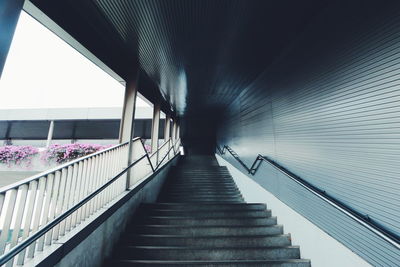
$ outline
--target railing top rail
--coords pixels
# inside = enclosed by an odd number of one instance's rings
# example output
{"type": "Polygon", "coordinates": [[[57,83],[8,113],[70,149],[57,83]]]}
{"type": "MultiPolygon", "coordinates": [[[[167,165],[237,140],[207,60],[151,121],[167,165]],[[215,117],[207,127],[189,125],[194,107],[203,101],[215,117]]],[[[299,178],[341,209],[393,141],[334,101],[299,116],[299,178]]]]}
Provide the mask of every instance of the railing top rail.
{"type": "Polygon", "coordinates": [[[344,204],[340,201],[333,197],[326,194],[326,192],[314,186],[308,182],[292,173],[281,166],[276,162],[263,155],[259,154],[250,168],[245,165],[240,159],[239,157],[229,146],[225,145],[221,150],[217,145],[217,149],[221,155],[225,154],[225,149],[229,151],[232,156],[249,172],[247,173],[254,175],[260,166],[257,162],[262,161],[267,163],[274,167],[275,169],[284,174],[297,183],[318,197],[345,214],[374,233],[378,236],[398,249],[400,249],[400,238],[396,235],[391,232],[384,229],[375,223],[366,218],[361,214],[350,207],[344,204]]]}
{"type": "MultiPolygon", "coordinates": [[[[63,164],[35,175],[32,176],[11,184],[0,188],[0,194],[10,190],[11,189],[15,189],[24,184],[26,184],[52,173],[61,170],[74,164],[99,155],[125,145],[129,143],[130,142],[124,142],[97,152],[76,159],[63,164]]],[[[141,138],[137,137],[133,139],[132,138],[132,142],[136,141],[141,138]]]]}

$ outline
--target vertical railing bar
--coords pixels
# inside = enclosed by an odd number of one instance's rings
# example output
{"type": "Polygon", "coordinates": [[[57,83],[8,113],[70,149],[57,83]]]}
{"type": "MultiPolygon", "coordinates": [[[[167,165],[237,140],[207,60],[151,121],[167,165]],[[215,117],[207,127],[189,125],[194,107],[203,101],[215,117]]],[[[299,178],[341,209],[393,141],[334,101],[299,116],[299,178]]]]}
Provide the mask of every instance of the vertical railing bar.
{"type": "MultiPolygon", "coordinates": [[[[112,164],[110,164],[112,157],[111,152],[110,150],[108,157],[108,162],[107,160],[108,164],[106,181],[107,182],[110,180],[111,176],[111,172],[112,170],[110,165],[112,164]]],[[[108,187],[106,190],[107,195],[106,198],[106,203],[108,204],[110,202],[111,198],[111,187],[108,187]]]]}
{"type": "MultiPolygon", "coordinates": [[[[109,158],[109,154],[108,151],[105,155],[103,169],[103,175],[102,180],[103,180],[102,184],[105,184],[107,180],[107,163],[109,158]]],[[[105,205],[106,201],[106,188],[103,192],[102,200],[101,203],[101,207],[103,207],[105,205]]]]}
{"type": "MultiPolygon", "coordinates": [[[[95,190],[100,187],[99,181],[100,181],[99,173],[100,169],[100,157],[96,157],[96,161],[95,167],[96,165],[94,172],[94,181],[93,185],[94,189],[95,190]]],[[[97,197],[98,196],[94,197],[92,202],[91,209],[91,214],[95,213],[97,210],[96,206],[97,201],[97,197]]]]}
{"type": "MultiPolygon", "coordinates": [[[[115,164],[114,166],[115,162],[115,151],[113,151],[112,157],[110,161],[110,174],[109,181],[113,176],[114,178],[114,174],[115,168],[114,170],[115,164]]],[[[114,199],[115,188],[115,184],[112,184],[110,187],[110,201],[114,199]]]]}
{"type": "MultiPolygon", "coordinates": [[[[87,160],[84,160],[82,164],[82,168],[79,177],[78,175],[79,183],[79,189],[78,187],[79,192],[77,200],[77,202],[81,201],[83,199],[84,189],[85,180],[87,167],[87,160]]],[[[80,207],[76,212],[76,225],[79,225],[81,221],[81,217],[82,207],[80,207]]]]}
{"type": "MultiPolygon", "coordinates": [[[[90,194],[90,188],[92,180],[93,161],[93,157],[88,160],[88,166],[86,174],[86,180],[84,194],[84,198],[90,194]]],[[[85,220],[88,216],[88,204],[90,203],[86,203],[82,208],[82,219],[85,220]]]]}
{"type": "MultiPolygon", "coordinates": [[[[98,186],[100,187],[102,184],[102,178],[103,172],[102,174],[104,162],[104,154],[102,154],[99,159],[99,164],[97,177],[98,181],[98,186]]],[[[101,203],[101,195],[102,195],[101,193],[97,195],[95,203],[95,207],[96,211],[100,209],[101,203]]]]}
{"type": "Polygon", "coordinates": [[[2,230],[0,236],[0,255],[4,253],[8,239],[9,235],[9,232],[15,207],[17,195],[17,191],[16,189],[12,189],[6,192],[9,194],[9,200],[7,204],[6,208],[4,211],[4,221],[2,230]]]}
{"type": "MultiPolygon", "coordinates": [[[[123,147],[121,147],[118,157],[118,170],[121,171],[123,170],[123,164],[122,166],[123,160],[123,155],[125,155],[125,152],[126,150],[124,145],[123,147]]],[[[125,188],[126,182],[126,177],[124,174],[124,177],[120,179],[119,184],[119,191],[122,192],[127,188],[125,188]]]]}
{"type": "MultiPolygon", "coordinates": [[[[73,166],[73,172],[72,177],[71,188],[70,192],[71,192],[69,204],[69,207],[71,207],[76,203],[77,195],[78,173],[79,175],[79,163],[77,163],[71,166],[73,166]]],[[[66,232],[69,232],[74,226],[74,217],[76,216],[75,212],[74,214],[72,214],[67,218],[66,227],[66,232]]]]}
{"type": "MultiPolygon", "coordinates": [[[[47,178],[43,177],[39,179],[39,190],[36,204],[35,205],[35,209],[33,217],[33,221],[31,233],[32,233],[36,232],[39,228],[40,219],[42,212],[43,205],[43,201],[45,197],[46,184],[47,178]]],[[[33,244],[29,246],[27,258],[33,258],[35,250],[35,246],[36,242],[33,243],[33,244]]]]}
{"type": "MultiPolygon", "coordinates": [[[[23,233],[21,241],[25,239],[29,236],[29,234],[33,219],[33,217],[32,217],[34,209],[38,186],[38,181],[35,180],[29,183],[28,193],[29,195],[27,203],[27,211],[25,215],[25,220],[23,228],[23,233]]],[[[23,250],[18,256],[17,264],[21,266],[24,262],[24,261],[26,250],[23,250]]]]}
{"type": "MultiPolygon", "coordinates": [[[[103,185],[105,183],[106,179],[106,168],[108,156],[108,153],[105,153],[103,159],[102,168],[101,173],[102,171],[101,178],[101,184],[103,185]]],[[[105,190],[103,190],[103,192],[101,194],[100,204],[99,206],[100,208],[104,206],[105,198],[105,190]]]]}
{"type": "MultiPolygon", "coordinates": [[[[117,175],[120,171],[119,169],[118,171],[118,150],[116,149],[114,154],[113,157],[113,177],[117,175]]],[[[112,185],[113,187],[113,194],[112,198],[115,199],[116,196],[119,195],[118,188],[118,181],[117,181],[112,185]]]]}
{"type": "MultiPolygon", "coordinates": [[[[118,173],[116,166],[117,160],[117,152],[115,149],[113,152],[110,166],[112,174],[111,173],[111,177],[114,177],[116,172],[118,173]]],[[[110,186],[111,194],[111,199],[114,199],[114,197],[117,192],[117,190],[115,186],[117,181],[110,186]]]]}
{"type": "MultiPolygon", "coordinates": [[[[58,196],[55,207],[55,215],[53,216],[57,217],[61,213],[64,203],[66,195],[65,197],[65,192],[67,180],[67,174],[68,176],[67,168],[63,168],[61,171],[60,183],[58,196]]],[[[57,224],[53,229],[53,240],[58,240],[60,227],[60,224],[57,224]]]]}
{"type": "MultiPolygon", "coordinates": [[[[53,189],[53,191],[51,199],[49,214],[49,221],[53,219],[55,217],[55,213],[58,197],[59,192],[60,188],[61,176],[61,172],[56,170],[55,175],[53,189]]],[[[53,229],[50,229],[45,236],[45,245],[51,245],[52,241],[53,229]]]]}
{"type": "MultiPolygon", "coordinates": [[[[113,167],[112,169],[113,163],[113,156],[110,152],[109,167],[109,169],[107,183],[113,176],[113,167]]],[[[109,186],[108,195],[108,201],[109,203],[112,199],[113,187],[111,186],[113,185],[109,186]]]]}
{"type": "MultiPolygon", "coordinates": [[[[15,213],[15,219],[12,233],[10,245],[9,247],[10,249],[16,245],[17,245],[21,228],[24,212],[26,204],[26,200],[28,192],[28,184],[24,184],[20,186],[19,185],[17,196],[17,205],[15,213]]],[[[11,259],[6,265],[8,267],[12,266],[15,259],[11,259]]]]}
{"type": "MultiPolygon", "coordinates": [[[[63,204],[62,208],[62,212],[65,212],[69,207],[70,200],[72,192],[71,191],[72,182],[73,172],[73,166],[68,166],[67,171],[66,183],[65,190],[65,195],[63,204]]],[[[67,219],[63,220],[60,224],[60,230],[59,234],[60,236],[64,236],[67,222],[68,219],[70,219],[70,215],[67,219]]]]}
{"type": "MultiPolygon", "coordinates": [[[[54,174],[49,174],[47,177],[46,185],[45,198],[45,203],[43,209],[42,218],[40,222],[40,227],[42,227],[47,223],[48,219],[50,202],[51,200],[53,187],[54,179],[54,174]]],[[[44,244],[44,240],[45,236],[43,235],[42,237],[38,239],[38,243],[37,250],[39,251],[43,251],[44,244]]]]}
{"type": "MultiPolygon", "coordinates": [[[[126,168],[125,167],[124,162],[127,162],[124,160],[128,152],[128,147],[126,146],[124,146],[124,148],[120,155],[120,169],[121,171],[126,168]]],[[[127,179],[126,178],[127,172],[124,178],[125,179],[121,179],[121,191],[122,193],[125,189],[126,191],[126,183],[127,179]]],[[[132,167],[130,171],[129,169],[129,172],[132,172],[132,167]]]]}
{"type": "MultiPolygon", "coordinates": [[[[98,158],[97,156],[93,158],[92,176],[92,178],[90,190],[91,192],[95,190],[96,190],[97,186],[97,179],[96,175],[97,175],[98,162],[98,158]]],[[[94,197],[89,203],[88,208],[88,212],[89,216],[93,214],[94,210],[94,199],[95,201],[94,197]]]]}
{"type": "Polygon", "coordinates": [[[0,196],[0,216],[2,211],[3,210],[3,206],[5,201],[5,193],[1,193],[0,196]]]}

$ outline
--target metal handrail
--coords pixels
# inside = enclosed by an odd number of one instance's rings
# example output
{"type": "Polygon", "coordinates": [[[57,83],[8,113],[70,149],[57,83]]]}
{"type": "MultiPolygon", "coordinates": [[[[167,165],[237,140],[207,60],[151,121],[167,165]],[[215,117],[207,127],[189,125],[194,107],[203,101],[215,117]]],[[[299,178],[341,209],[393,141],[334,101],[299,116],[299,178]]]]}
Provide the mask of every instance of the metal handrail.
{"type": "MultiPolygon", "coordinates": [[[[172,145],[169,149],[167,153],[166,154],[158,164],[156,167],[156,171],[157,170],[164,160],[169,154],[172,148],[175,156],[176,153],[174,147],[174,145],[172,145]]],[[[177,142],[181,140],[179,139],[177,139],[177,142]]]]}
{"type": "Polygon", "coordinates": [[[141,139],[141,143],[143,148],[145,152],[145,156],[146,156],[149,162],[151,168],[154,173],[155,169],[151,161],[149,154],[148,154],[144,144],[143,139],[141,139]]]}
{"type": "MultiPolygon", "coordinates": [[[[151,153],[152,154],[147,153],[147,156],[149,160],[151,167],[153,170],[153,171],[158,169],[161,164],[166,157],[167,156],[168,156],[171,150],[172,147],[174,154],[176,154],[175,147],[174,147],[180,140],[179,138],[175,140],[177,142],[173,143],[173,141],[171,137],[169,139],[160,146],[158,148],[155,152],[151,153]],[[168,151],[161,161],[159,163],[158,160],[158,156],[159,152],[166,144],[170,144],[170,143],[172,144],[168,151]],[[156,166],[157,167],[154,167],[150,159],[155,155],[157,155],[156,166]]],[[[146,150],[144,144],[143,140],[142,139],[142,144],[144,149],[146,150]]]]}
{"type": "Polygon", "coordinates": [[[221,155],[225,155],[225,150],[229,151],[232,156],[247,170],[250,175],[255,175],[260,166],[263,161],[271,165],[277,170],[283,173],[289,178],[318,197],[348,216],[374,233],[380,238],[394,246],[395,248],[400,249],[400,237],[394,233],[385,229],[380,225],[376,222],[372,221],[368,215],[364,215],[356,211],[350,207],[334,197],[329,195],[324,191],[315,186],[296,175],[274,161],[265,156],[259,154],[254,161],[251,167],[247,167],[237,154],[228,146],[226,144],[222,149],[217,146],[217,150],[221,155]]]}
{"type": "Polygon", "coordinates": [[[152,157],[157,153],[158,153],[158,151],[162,149],[165,145],[171,141],[172,143],[172,138],[169,138],[168,141],[165,142],[160,146],[158,148],[154,153],[153,151],[150,155],[150,159],[152,157]]]}
{"type": "MultiPolygon", "coordinates": [[[[118,144],[114,146],[96,152],[73,160],[53,168],[40,173],[21,180],[15,183],[10,184],[0,188],[0,193],[3,193],[11,189],[13,189],[17,188],[22,185],[41,178],[42,177],[55,172],[79,162],[96,156],[125,145],[129,143],[127,142],[123,142],[125,143],[118,144]]],[[[133,142],[137,140],[141,138],[137,137],[131,140],[133,142]]]]}
{"type": "MultiPolygon", "coordinates": [[[[147,152],[143,155],[137,159],[123,170],[100,187],[91,193],[72,207],[58,216],[48,223],[42,228],[37,231],[12,248],[4,254],[0,256],[0,266],[7,263],[18,255],[39,239],[61,223],[80,208],[90,201],[102,192],[117,180],[135,165],[145,158],[147,158],[150,164],[152,169],[152,173],[155,173],[159,165],[158,165],[156,169],[152,166],[151,161],[147,152]]],[[[65,164],[63,166],[68,166],[71,164],[65,164]]],[[[108,149],[112,149],[119,146],[119,145],[114,147],[108,149]]],[[[84,158],[81,158],[77,161],[80,161],[84,158]]],[[[45,173],[47,174],[51,173],[51,171],[45,173]]],[[[136,138],[132,141],[140,139],[136,138]]],[[[125,143],[120,145],[125,145],[128,143],[125,143]]],[[[178,154],[174,153],[174,157],[178,154]]],[[[97,156],[100,153],[96,153],[97,156]]],[[[89,157],[83,157],[86,159],[89,157]]],[[[57,171],[60,168],[56,168],[57,171]]],[[[171,151],[169,149],[168,153],[171,151]]],[[[74,159],[74,164],[76,161],[74,159]]],[[[35,180],[32,179],[28,181],[35,180]]],[[[41,175],[39,178],[43,176],[41,175]]]]}

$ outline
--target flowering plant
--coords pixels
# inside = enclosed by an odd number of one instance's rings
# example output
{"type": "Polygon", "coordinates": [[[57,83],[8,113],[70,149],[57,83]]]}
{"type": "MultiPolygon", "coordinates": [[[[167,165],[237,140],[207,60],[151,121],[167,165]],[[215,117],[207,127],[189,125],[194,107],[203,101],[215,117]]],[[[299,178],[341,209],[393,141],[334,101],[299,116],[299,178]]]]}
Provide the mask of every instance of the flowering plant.
{"type": "Polygon", "coordinates": [[[151,151],[152,149],[150,145],[146,144],[144,144],[144,147],[147,153],[151,153],[151,151]]]}
{"type": "Polygon", "coordinates": [[[109,146],[105,146],[96,144],[74,144],[69,144],[63,145],[55,144],[50,146],[45,152],[41,158],[48,161],[54,161],[58,163],[63,163],[80,157],[85,156],[90,154],[104,149],[109,146]]]}
{"type": "Polygon", "coordinates": [[[28,166],[31,162],[31,160],[34,155],[38,154],[38,149],[34,147],[30,146],[18,146],[8,145],[10,146],[6,146],[0,147],[0,163],[11,165],[12,163],[15,164],[19,165],[23,162],[25,162],[28,166]]]}

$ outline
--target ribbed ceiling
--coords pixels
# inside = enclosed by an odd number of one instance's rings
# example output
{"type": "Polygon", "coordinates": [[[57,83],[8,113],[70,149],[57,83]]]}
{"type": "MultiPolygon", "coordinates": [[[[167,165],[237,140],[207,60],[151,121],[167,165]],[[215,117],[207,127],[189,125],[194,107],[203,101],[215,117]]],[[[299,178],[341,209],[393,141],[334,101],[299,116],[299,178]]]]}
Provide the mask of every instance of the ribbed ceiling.
{"type": "Polygon", "coordinates": [[[241,91],[247,87],[272,63],[279,57],[305,27],[307,23],[322,6],[321,0],[286,1],[260,0],[117,0],[71,1],[33,0],[34,4],[122,77],[127,78],[131,70],[139,66],[157,86],[164,97],[180,115],[219,109],[230,103],[241,91]]]}

